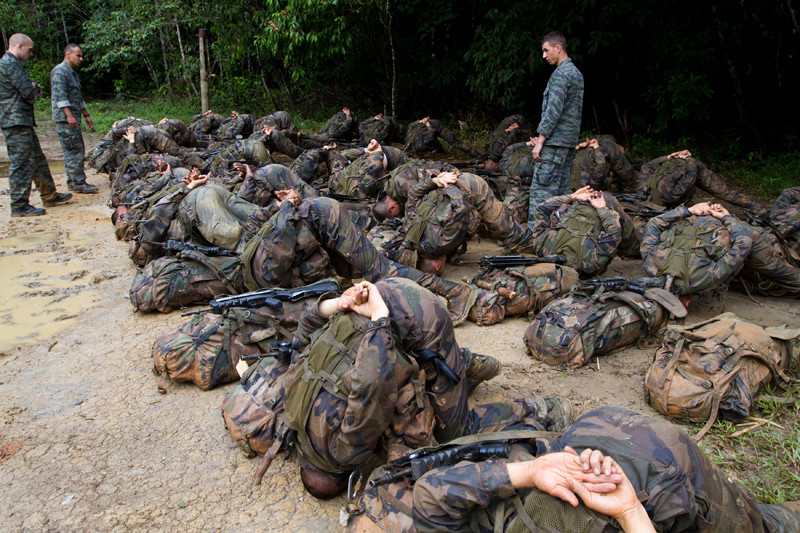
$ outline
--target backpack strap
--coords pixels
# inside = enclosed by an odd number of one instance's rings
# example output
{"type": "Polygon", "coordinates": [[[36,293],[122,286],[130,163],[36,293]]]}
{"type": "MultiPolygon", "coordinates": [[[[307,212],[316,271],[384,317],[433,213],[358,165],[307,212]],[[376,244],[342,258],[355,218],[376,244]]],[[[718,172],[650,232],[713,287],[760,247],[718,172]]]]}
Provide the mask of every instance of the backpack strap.
{"type": "Polygon", "coordinates": [[[177,253],[178,259],[190,259],[202,264],[211,270],[218,278],[221,283],[230,291],[229,294],[237,294],[240,290],[236,287],[234,279],[235,273],[241,269],[241,261],[237,258],[232,258],[219,266],[205,255],[193,250],[188,250],[177,253]],[[233,266],[233,273],[229,274],[224,270],[233,266]]]}

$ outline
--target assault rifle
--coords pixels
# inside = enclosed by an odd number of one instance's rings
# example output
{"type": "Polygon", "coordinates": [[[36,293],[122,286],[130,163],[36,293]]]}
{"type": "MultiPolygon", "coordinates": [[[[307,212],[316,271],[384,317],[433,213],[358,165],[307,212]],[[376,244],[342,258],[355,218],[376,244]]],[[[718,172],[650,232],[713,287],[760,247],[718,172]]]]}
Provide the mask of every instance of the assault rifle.
{"type": "Polygon", "coordinates": [[[635,203],[638,201],[644,201],[648,200],[648,196],[643,194],[633,193],[611,193],[618,201],[623,202],[635,203]]]}
{"type": "Polygon", "coordinates": [[[640,209],[625,209],[625,212],[630,216],[636,216],[644,218],[651,218],[656,217],[662,215],[668,211],[662,210],[658,210],[646,208],[640,209]]]}
{"type": "Polygon", "coordinates": [[[207,256],[238,257],[238,253],[216,246],[207,246],[198,244],[182,242],[177,240],[169,239],[163,244],[164,252],[168,255],[175,255],[183,251],[195,251],[207,256]]]}
{"type": "Polygon", "coordinates": [[[581,288],[586,288],[593,291],[600,287],[608,291],[622,291],[624,290],[634,292],[643,295],[648,288],[665,288],[665,281],[659,278],[651,277],[647,277],[634,281],[619,277],[611,278],[599,278],[579,281],[577,285],[581,288]]]}
{"type": "Polygon", "coordinates": [[[416,481],[427,472],[439,467],[453,465],[465,460],[475,462],[493,457],[508,458],[511,446],[510,439],[504,442],[488,443],[462,444],[435,450],[424,450],[415,452],[389,463],[392,471],[369,482],[370,487],[374,487],[396,482],[405,478],[410,477],[412,481],[416,481]]]}
{"type": "Polygon", "coordinates": [[[350,202],[363,203],[369,200],[365,198],[360,198],[350,195],[343,194],[331,192],[328,192],[324,194],[325,197],[333,199],[340,202],[350,202]]]}
{"type": "Polygon", "coordinates": [[[242,361],[256,361],[266,357],[273,357],[283,365],[289,365],[291,362],[292,346],[292,342],[287,340],[282,341],[273,341],[267,342],[271,350],[265,353],[256,353],[243,355],[238,358],[242,361]]]}
{"type": "Polygon", "coordinates": [[[517,266],[526,266],[543,263],[552,263],[562,265],[566,264],[566,258],[563,256],[550,256],[540,257],[520,255],[502,255],[500,256],[484,256],[478,261],[462,261],[457,264],[479,264],[481,268],[485,269],[492,268],[500,269],[517,266]]]}
{"type": "Polygon", "coordinates": [[[336,280],[329,279],[317,282],[308,286],[291,289],[276,288],[264,289],[248,293],[214,299],[209,302],[209,307],[200,309],[182,312],[180,316],[188,316],[211,311],[215,314],[222,314],[226,309],[236,307],[258,307],[265,306],[276,311],[282,309],[282,302],[296,302],[307,298],[316,297],[331,291],[341,291],[341,287],[336,280]]]}

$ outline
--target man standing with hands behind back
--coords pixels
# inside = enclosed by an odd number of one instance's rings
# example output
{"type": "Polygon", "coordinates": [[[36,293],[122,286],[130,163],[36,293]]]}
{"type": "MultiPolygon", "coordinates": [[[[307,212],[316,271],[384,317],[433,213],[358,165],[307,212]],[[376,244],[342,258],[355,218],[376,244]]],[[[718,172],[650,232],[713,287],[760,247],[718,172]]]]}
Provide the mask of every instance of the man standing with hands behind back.
{"type": "Polygon", "coordinates": [[[553,196],[569,194],[570,172],[575,153],[574,148],[579,140],[584,88],[583,76],[568,56],[566,38],[559,32],[551,32],[542,39],[543,60],[556,68],[549,80],[543,96],[541,121],[537,127],[538,136],[532,139],[534,143],[532,152],[535,164],[531,189],[528,224],[532,228],[535,220],[537,205],[553,196]]]}
{"type": "Polygon", "coordinates": [[[51,174],[34,128],[35,124],[33,103],[41,93],[41,87],[28,76],[23,63],[33,56],[34,42],[27,36],[18,32],[9,38],[7,52],[0,60],[0,127],[5,137],[10,164],[9,175],[9,187],[11,199],[11,217],[41,216],[46,214],[45,209],[33,207],[29,202],[32,181],[35,182],[45,206],[51,206],[68,201],[73,196],[68,193],[57,193],[51,174]]]}
{"type": "Polygon", "coordinates": [[[71,191],[87,194],[97,193],[99,188],[86,182],[84,167],[85,148],[80,128],[81,116],[85,117],[88,128],[93,128],[94,126],[81,93],[81,85],[75,69],[83,62],[83,54],[81,49],[78,45],[71,43],[64,48],[64,60],[51,71],[50,77],[51,83],[52,119],[56,124],[56,131],[63,151],[68,188],[71,191]]]}

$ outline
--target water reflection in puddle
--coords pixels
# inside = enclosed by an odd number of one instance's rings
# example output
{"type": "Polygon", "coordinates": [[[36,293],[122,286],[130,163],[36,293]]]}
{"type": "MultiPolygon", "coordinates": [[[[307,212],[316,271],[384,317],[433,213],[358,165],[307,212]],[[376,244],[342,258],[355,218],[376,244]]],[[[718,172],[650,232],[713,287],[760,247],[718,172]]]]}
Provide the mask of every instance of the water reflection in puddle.
{"type": "MultiPolygon", "coordinates": [[[[65,173],[65,165],[63,160],[47,160],[48,164],[51,174],[61,174],[65,173]]],[[[0,178],[8,178],[9,174],[10,163],[7,161],[0,161],[0,178]]]]}
{"type": "MultiPolygon", "coordinates": [[[[34,233],[0,240],[0,353],[8,353],[20,344],[34,344],[48,340],[66,327],[76,322],[82,311],[94,305],[98,299],[98,292],[86,288],[90,274],[80,260],[67,260],[63,257],[64,251],[57,243],[58,233],[34,233]],[[50,249],[46,251],[33,251],[41,248],[50,249]]],[[[66,241],[71,245],[78,242],[66,241]]]]}

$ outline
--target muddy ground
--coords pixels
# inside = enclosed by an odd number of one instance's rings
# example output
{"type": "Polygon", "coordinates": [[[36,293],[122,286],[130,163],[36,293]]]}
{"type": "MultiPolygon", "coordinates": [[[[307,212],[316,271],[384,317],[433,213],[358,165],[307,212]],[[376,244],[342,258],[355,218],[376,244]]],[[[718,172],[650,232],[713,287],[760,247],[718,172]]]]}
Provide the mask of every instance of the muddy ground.
{"type": "MultiPolygon", "coordinates": [[[[80,195],[67,205],[49,208],[46,218],[10,219],[7,175],[0,169],[0,420],[0,531],[307,531],[336,530],[343,497],[326,503],[307,496],[300,483],[296,461],[278,458],[259,487],[250,484],[257,460],[246,459],[226,432],[219,410],[230,385],[206,393],[190,385],[171,384],[168,395],[158,394],[152,368],[151,347],[155,338],[185,322],[176,311],[168,315],[134,313],[127,297],[135,269],[127,256],[127,244],[115,240],[106,203],[109,187],[106,176],[88,172],[89,181],[100,186],[99,195],[80,195]]],[[[478,388],[471,399],[472,405],[529,395],[562,396],[572,399],[580,413],[601,405],[619,405],[653,415],[642,394],[642,381],[654,350],[624,349],[570,373],[545,365],[527,356],[521,340],[528,321],[513,319],[484,329],[468,323],[456,329],[459,344],[478,352],[491,354],[504,362],[503,374],[478,388]]],[[[743,294],[732,293],[695,302],[686,324],[704,320],[726,309],[766,325],[798,324],[800,305],[797,301],[758,297],[759,305],[743,294]]],[[[639,262],[616,259],[607,275],[641,276],[639,262]]],[[[60,148],[47,123],[38,129],[49,158],[60,159],[60,148]]],[[[493,242],[471,243],[467,259],[500,251],[493,242]]],[[[446,276],[455,279],[470,275],[475,266],[450,269],[446,276]]],[[[54,176],[60,191],[66,189],[64,170],[54,176]]],[[[32,194],[32,204],[42,205],[37,193],[32,194]]]]}

